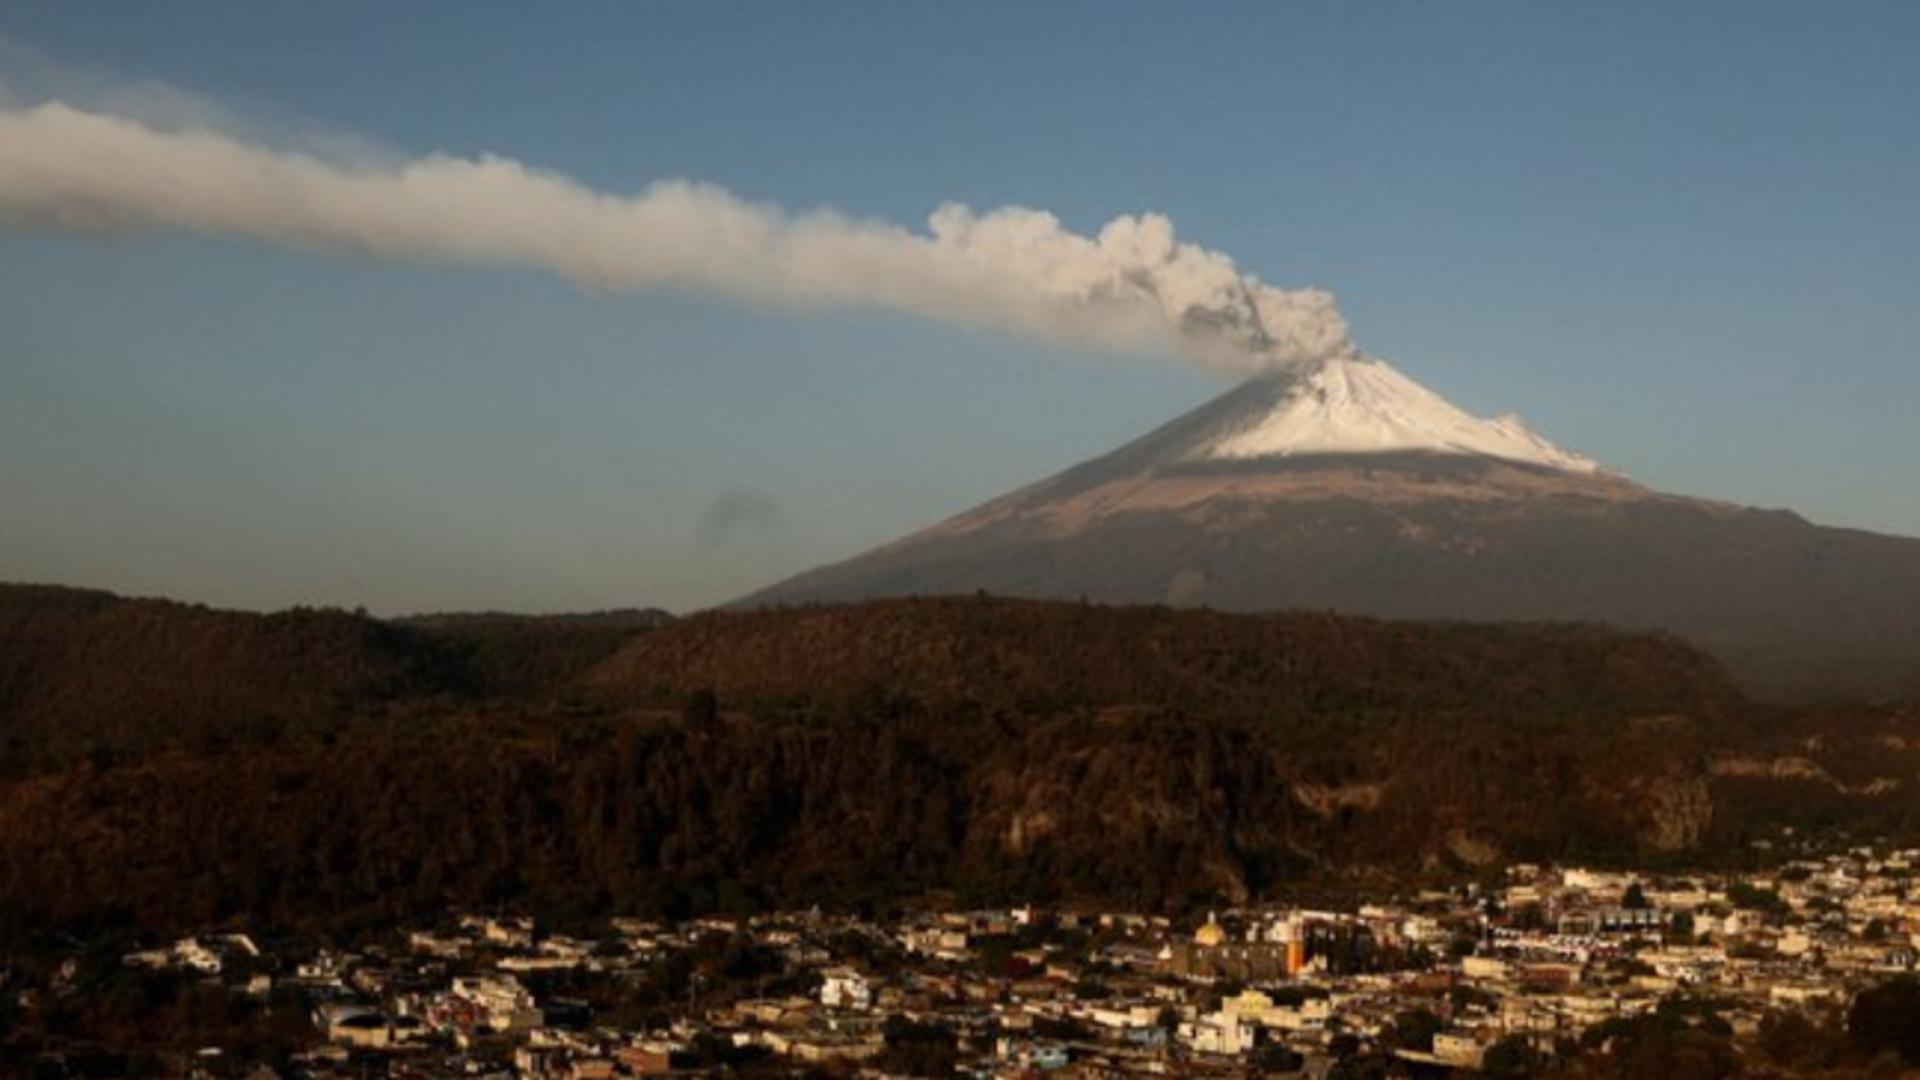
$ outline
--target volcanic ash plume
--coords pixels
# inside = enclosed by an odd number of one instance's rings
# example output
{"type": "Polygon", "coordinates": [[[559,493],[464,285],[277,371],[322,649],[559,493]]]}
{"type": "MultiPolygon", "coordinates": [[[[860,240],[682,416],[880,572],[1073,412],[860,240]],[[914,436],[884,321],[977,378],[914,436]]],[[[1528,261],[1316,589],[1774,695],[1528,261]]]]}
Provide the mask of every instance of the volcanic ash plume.
{"type": "Polygon", "coordinates": [[[892,309],[951,324],[1012,331],[1061,342],[1126,349],[1178,348],[1197,363],[1228,374],[1249,374],[1352,354],[1346,324],[1329,292],[1279,289],[1240,271],[1228,256],[1177,240],[1170,221],[1158,213],[1118,217],[1090,236],[1072,232],[1047,212],[1014,206],[979,212],[949,203],[932,214],[925,232],[822,210],[799,214],[745,201],[716,186],[682,181],[659,182],[634,195],[608,194],[503,157],[433,155],[393,165],[345,161],[280,148],[208,129],[164,130],[123,117],[52,102],[8,109],[0,100],[0,223],[25,228],[103,232],[178,230],[237,235],[299,248],[346,250],[388,259],[545,268],[599,294],[666,287],[778,308],[853,306],[892,309]]]}

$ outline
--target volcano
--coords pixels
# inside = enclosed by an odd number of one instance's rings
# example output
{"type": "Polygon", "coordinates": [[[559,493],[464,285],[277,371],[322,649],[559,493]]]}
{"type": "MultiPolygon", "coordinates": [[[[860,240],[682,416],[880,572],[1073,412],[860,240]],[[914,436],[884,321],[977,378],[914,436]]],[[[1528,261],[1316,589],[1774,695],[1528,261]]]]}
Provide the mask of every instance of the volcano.
{"type": "Polygon", "coordinates": [[[1392,617],[1486,621],[1575,621],[1670,632],[1717,656],[1754,693],[1773,698],[1920,697],[1920,540],[1818,526],[1792,513],[1660,493],[1548,440],[1515,416],[1475,418],[1382,361],[1355,355],[1256,378],[1123,447],[864,554],[796,576],[737,602],[757,606],[976,592],[1109,603],[1202,606],[1231,611],[1324,610],[1392,617]]]}

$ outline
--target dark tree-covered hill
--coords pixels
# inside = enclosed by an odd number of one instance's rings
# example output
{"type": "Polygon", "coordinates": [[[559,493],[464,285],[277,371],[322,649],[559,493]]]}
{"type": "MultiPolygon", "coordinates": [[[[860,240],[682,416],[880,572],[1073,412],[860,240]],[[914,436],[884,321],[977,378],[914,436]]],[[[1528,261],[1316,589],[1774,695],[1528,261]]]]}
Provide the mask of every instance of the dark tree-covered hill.
{"type": "Polygon", "coordinates": [[[1754,706],[1732,689],[1718,665],[1672,639],[1580,626],[1417,624],[1312,614],[1260,616],[971,598],[658,618],[376,620],[346,612],[237,613],[69,590],[0,589],[0,934],[64,927],[177,929],[230,920],[264,926],[351,927],[457,905],[515,906],[560,915],[888,902],[934,890],[969,898],[1101,898],[1136,904],[1208,903],[1358,875],[1477,870],[1507,858],[1683,863],[1743,858],[1782,826],[1913,837],[1920,814],[1920,714],[1882,707],[1816,713],[1754,706]]]}

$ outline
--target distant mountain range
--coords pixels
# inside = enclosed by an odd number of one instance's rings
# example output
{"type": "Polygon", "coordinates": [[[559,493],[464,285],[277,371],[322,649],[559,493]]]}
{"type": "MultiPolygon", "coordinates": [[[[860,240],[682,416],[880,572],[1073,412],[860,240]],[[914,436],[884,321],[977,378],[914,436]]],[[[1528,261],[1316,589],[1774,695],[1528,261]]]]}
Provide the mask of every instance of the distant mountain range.
{"type": "Polygon", "coordinates": [[[1119,449],[847,561],[809,571],[737,601],[747,607],[983,591],[1012,596],[1207,607],[1240,612],[1307,609],[1423,619],[1588,621],[1678,634],[1726,662],[1751,692],[1774,698],[1899,698],[1920,695],[1920,540],[1818,526],[1790,513],[1659,493],[1555,445],[1512,416],[1483,421],[1464,412],[1381,361],[1355,357],[1255,379],[1119,449]]]}

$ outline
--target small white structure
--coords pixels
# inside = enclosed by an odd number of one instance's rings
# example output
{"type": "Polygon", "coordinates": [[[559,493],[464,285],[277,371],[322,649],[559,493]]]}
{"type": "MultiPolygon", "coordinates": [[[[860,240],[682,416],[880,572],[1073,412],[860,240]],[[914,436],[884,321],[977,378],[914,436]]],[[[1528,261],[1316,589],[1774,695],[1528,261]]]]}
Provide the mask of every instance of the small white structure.
{"type": "Polygon", "coordinates": [[[363,1006],[347,1004],[331,1004],[321,1007],[315,1018],[322,1033],[328,1041],[341,1046],[363,1049],[384,1049],[392,1044],[392,1027],[389,1018],[378,1010],[363,1006]]]}
{"type": "Polygon", "coordinates": [[[1509,966],[1505,960],[1497,957],[1474,955],[1463,958],[1461,962],[1462,973],[1470,978],[1481,979],[1498,979],[1507,976],[1509,966]]]}
{"type": "MultiPolygon", "coordinates": [[[[192,936],[177,941],[169,947],[128,953],[122,958],[125,964],[157,970],[177,969],[204,975],[216,975],[222,972],[224,964],[222,953],[192,936]]],[[[248,947],[252,942],[241,937],[248,947]]],[[[259,955],[255,949],[250,955],[259,955]]]]}
{"type": "Polygon", "coordinates": [[[1478,1037],[1469,1033],[1444,1031],[1435,1034],[1433,1044],[1433,1055],[1444,1063],[1458,1068],[1479,1069],[1482,1065],[1487,1047],[1478,1037]]]}
{"type": "Polygon", "coordinates": [[[1181,1037],[1195,1052],[1231,1056],[1237,1056],[1252,1050],[1257,1030],[1238,1014],[1222,1011],[1207,1015],[1181,1025],[1181,1037]]]}
{"type": "Polygon", "coordinates": [[[1813,941],[1805,932],[1797,929],[1787,931],[1778,938],[1775,944],[1776,951],[1785,956],[1800,956],[1809,952],[1813,946],[1813,941]]]}
{"type": "Polygon", "coordinates": [[[181,967],[204,974],[220,974],[224,965],[220,954],[194,938],[186,938],[175,944],[174,951],[177,964],[181,967]]]}
{"type": "Polygon", "coordinates": [[[866,1010],[872,1006],[872,987],[869,981],[857,971],[847,967],[836,967],[823,972],[823,979],[819,994],[820,1002],[827,1007],[866,1010]]]}
{"type": "Polygon", "coordinates": [[[494,976],[460,976],[453,979],[450,991],[452,995],[473,1005],[484,1017],[484,1025],[495,1032],[528,1030],[542,1025],[545,1017],[536,1006],[532,995],[511,975],[494,976]]]}

